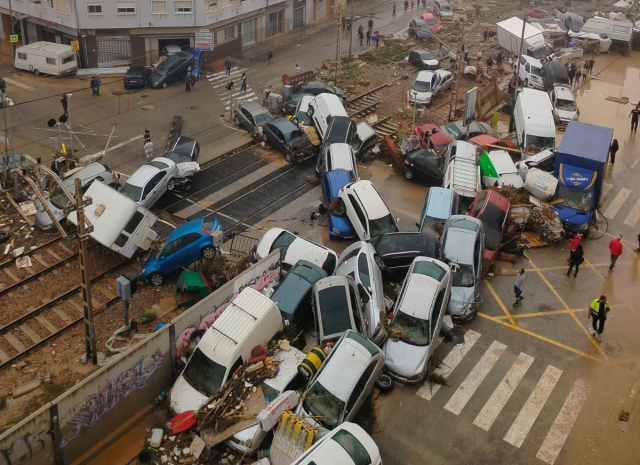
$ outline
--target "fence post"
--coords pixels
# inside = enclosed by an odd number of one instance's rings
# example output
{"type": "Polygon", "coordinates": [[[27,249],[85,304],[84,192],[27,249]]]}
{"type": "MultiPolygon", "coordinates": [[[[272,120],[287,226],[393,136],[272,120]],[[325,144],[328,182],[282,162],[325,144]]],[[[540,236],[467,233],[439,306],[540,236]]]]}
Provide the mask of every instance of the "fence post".
{"type": "Polygon", "coordinates": [[[54,454],[54,461],[56,465],[64,465],[64,458],[62,448],[60,445],[63,436],[62,436],[60,428],[60,422],[57,404],[52,404],[49,408],[49,414],[52,424],[52,428],[54,432],[53,442],[54,454]]]}

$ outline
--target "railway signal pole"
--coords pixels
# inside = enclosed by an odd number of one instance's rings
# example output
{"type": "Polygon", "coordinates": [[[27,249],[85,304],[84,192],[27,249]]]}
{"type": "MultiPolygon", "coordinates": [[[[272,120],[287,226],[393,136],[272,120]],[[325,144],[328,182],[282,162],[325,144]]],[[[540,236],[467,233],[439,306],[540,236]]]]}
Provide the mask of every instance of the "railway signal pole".
{"type": "Polygon", "coordinates": [[[97,355],[92,303],[90,270],[88,260],[88,246],[89,234],[93,229],[92,225],[86,225],[85,221],[84,208],[92,203],[90,197],[86,201],[83,197],[81,180],[76,177],[75,184],[75,196],[77,219],[77,223],[79,246],[79,260],[81,275],[82,304],[84,316],[85,342],[87,360],[90,356],[93,364],[97,366],[97,355]]]}

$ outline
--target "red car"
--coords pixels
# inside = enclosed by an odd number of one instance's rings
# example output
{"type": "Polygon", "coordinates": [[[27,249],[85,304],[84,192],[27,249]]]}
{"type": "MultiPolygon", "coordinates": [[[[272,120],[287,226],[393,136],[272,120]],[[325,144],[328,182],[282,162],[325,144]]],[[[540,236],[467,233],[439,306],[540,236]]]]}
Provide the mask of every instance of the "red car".
{"type": "Polygon", "coordinates": [[[527,11],[527,20],[534,19],[544,19],[552,16],[545,10],[537,8],[532,8],[528,10],[527,11]]]}
{"type": "Polygon", "coordinates": [[[491,190],[483,190],[476,194],[474,201],[469,211],[468,215],[478,219],[483,222],[485,235],[485,247],[483,269],[488,271],[489,267],[495,260],[499,252],[502,241],[508,225],[507,220],[509,216],[510,208],[510,202],[507,198],[496,192],[491,190]],[[485,263],[488,267],[484,268],[485,263]]]}
{"type": "Polygon", "coordinates": [[[429,13],[423,13],[420,18],[425,21],[428,25],[430,30],[435,33],[440,33],[442,28],[440,22],[435,18],[433,14],[429,13]]]}
{"type": "Polygon", "coordinates": [[[424,124],[424,125],[414,128],[413,133],[420,135],[422,147],[428,150],[432,150],[441,154],[454,139],[448,133],[444,132],[435,124],[424,124]],[[434,134],[434,128],[436,132],[434,134]],[[428,134],[428,137],[424,137],[428,134]]]}
{"type": "Polygon", "coordinates": [[[486,152],[490,148],[488,145],[495,145],[500,147],[511,148],[515,148],[514,143],[508,140],[501,140],[491,135],[487,134],[482,134],[469,139],[468,142],[472,143],[486,152]]]}

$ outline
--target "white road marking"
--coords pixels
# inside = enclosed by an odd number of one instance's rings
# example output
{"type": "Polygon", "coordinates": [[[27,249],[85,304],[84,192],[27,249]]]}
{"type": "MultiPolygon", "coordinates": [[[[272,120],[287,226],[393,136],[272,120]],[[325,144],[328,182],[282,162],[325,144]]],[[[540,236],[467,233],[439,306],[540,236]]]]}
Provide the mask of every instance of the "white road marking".
{"type": "Polygon", "coordinates": [[[520,353],[496,389],[475,419],[473,424],[486,431],[490,429],[495,420],[526,373],[533,362],[534,358],[524,353],[520,353]]]}
{"type": "Polygon", "coordinates": [[[507,346],[497,341],[494,341],[468,375],[447,403],[444,408],[458,416],[467,403],[498,360],[505,350],[507,346]]]}
{"type": "Polygon", "coordinates": [[[28,90],[32,91],[35,89],[34,88],[20,82],[5,77],[4,79],[6,83],[22,88],[28,90]]]}
{"type": "Polygon", "coordinates": [[[562,373],[562,370],[549,365],[542,376],[504,438],[505,441],[519,448],[522,444],[536,420],[562,373]]]}
{"type": "Polygon", "coordinates": [[[242,73],[247,71],[249,69],[247,68],[244,68],[240,69],[236,69],[235,71],[233,68],[231,72],[228,76],[225,72],[221,72],[221,74],[219,74],[212,76],[211,77],[207,76],[207,79],[212,83],[228,78],[238,77],[242,75],[242,73]]]}
{"type": "Polygon", "coordinates": [[[624,224],[629,226],[633,226],[637,223],[640,218],[640,197],[626,218],[624,222],[624,224]]]}
{"type": "Polygon", "coordinates": [[[101,151],[96,153],[90,156],[97,156],[104,153],[107,153],[130,143],[140,139],[143,138],[143,135],[138,135],[130,139],[117,144],[110,147],[105,151],[101,151]]]}
{"type": "Polygon", "coordinates": [[[571,391],[546,437],[536,456],[538,459],[542,460],[550,465],[553,465],[569,434],[581,410],[583,404],[589,395],[590,389],[584,380],[578,379],[575,383],[571,391]]]}
{"type": "Polygon", "coordinates": [[[613,186],[613,184],[609,183],[603,183],[603,186],[602,197],[606,197],[606,196],[613,186]]]}
{"type": "MultiPolygon", "coordinates": [[[[464,343],[456,345],[449,353],[442,362],[440,366],[433,372],[446,378],[449,376],[479,338],[480,334],[472,330],[468,330],[465,335],[465,339],[464,343]]],[[[437,393],[441,386],[439,383],[432,386],[428,383],[426,383],[418,390],[417,395],[427,400],[430,400],[437,393]]]]}
{"type": "MultiPolygon", "coordinates": [[[[258,97],[254,97],[246,99],[246,103],[247,102],[258,100],[258,97]]],[[[230,106],[228,105],[229,101],[228,103],[227,101],[227,106],[225,106],[225,110],[228,111],[230,110],[230,106]]]]}
{"type": "Polygon", "coordinates": [[[635,168],[635,167],[638,163],[640,161],[640,157],[638,157],[631,166],[631,169],[635,168]]]}
{"type": "MultiPolygon", "coordinates": [[[[236,94],[233,94],[233,96],[240,94],[241,94],[243,98],[246,97],[255,97],[255,93],[253,92],[244,92],[240,93],[240,92],[236,94]]],[[[223,104],[228,105],[232,101],[230,100],[223,102],[223,104]]],[[[235,99],[238,100],[238,98],[235,99]]]]}
{"type": "Polygon", "coordinates": [[[613,219],[619,210],[630,195],[632,191],[623,187],[608,207],[604,213],[604,216],[608,219],[613,219]]]}

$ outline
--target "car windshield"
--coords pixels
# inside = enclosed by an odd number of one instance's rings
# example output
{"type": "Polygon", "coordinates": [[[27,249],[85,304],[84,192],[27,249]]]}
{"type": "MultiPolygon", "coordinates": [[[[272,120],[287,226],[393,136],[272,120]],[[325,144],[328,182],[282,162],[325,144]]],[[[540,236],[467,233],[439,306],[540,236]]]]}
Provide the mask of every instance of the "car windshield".
{"type": "Polygon", "coordinates": [[[425,22],[430,25],[437,25],[438,23],[436,19],[432,18],[428,19],[426,19],[425,22]]]}
{"type": "Polygon", "coordinates": [[[446,273],[445,269],[433,262],[429,261],[416,261],[412,274],[420,274],[424,276],[430,277],[441,282],[446,273]]]}
{"type": "Polygon", "coordinates": [[[395,234],[380,236],[376,239],[375,248],[379,255],[384,256],[388,254],[398,253],[410,251],[420,252],[421,246],[421,234],[417,233],[408,233],[404,234],[400,233],[401,234],[395,234]]]}
{"type": "Polygon", "coordinates": [[[332,203],[329,207],[331,216],[338,218],[346,218],[347,216],[345,205],[343,200],[339,198],[334,198],[332,203]]]}
{"type": "Polygon", "coordinates": [[[422,20],[414,20],[414,27],[418,28],[422,28],[426,26],[427,25],[426,21],[422,20]]]}
{"type": "Polygon", "coordinates": [[[409,337],[401,339],[402,341],[411,345],[421,346],[425,346],[429,344],[429,321],[427,320],[420,319],[399,311],[393,321],[392,326],[395,332],[405,334],[409,337]]]}
{"type": "Polygon", "coordinates": [[[486,248],[493,251],[496,250],[499,244],[500,238],[505,217],[505,212],[494,204],[488,203],[479,218],[483,223],[485,227],[485,236],[486,248]]]}
{"type": "Polygon", "coordinates": [[[369,221],[369,228],[371,237],[382,235],[387,233],[399,231],[397,225],[392,215],[388,213],[388,215],[381,218],[369,221]]]}
{"type": "Polygon", "coordinates": [[[316,282],[326,275],[320,273],[314,268],[307,266],[303,265],[299,265],[290,271],[290,273],[294,274],[302,278],[308,282],[312,284],[316,282]]]}
{"type": "Polygon", "coordinates": [[[70,200],[59,186],[57,186],[50,197],[51,203],[59,209],[63,209],[69,205],[70,200]]]}
{"type": "Polygon", "coordinates": [[[131,199],[135,201],[139,201],[142,193],[142,187],[136,186],[128,183],[124,183],[120,189],[120,193],[131,199]]]}
{"type": "Polygon", "coordinates": [[[451,7],[449,5],[445,4],[443,5],[441,5],[440,9],[442,10],[440,11],[444,11],[446,12],[451,11],[451,7]]]}
{"type": "Polygon", "coordinates": [[[261,126],[265,123],[270,121],[274,119],[274,118],[269,112],[265,112],[257,115],[254,115],[255,122],[257,126],[261,126]]]}
{"type": "Polygon", "coordinates": [[[348,329],[352,328],[351,319],[349,313],[349,306],[344,286],[335,286],[320,291],[318,300],[319,302],[320,317],[322,324],[322,330],[325,336],[340,334],[348,329]]]}
{"type": "Polygon", "coordinates": [[[147,161],[146,165],[152,166],[160,170],[164,170],[168,168],[170,166],[169,165],[163,162],[156,160],[148,162],[147,161]]]}
{"type": "Polygon", "coordinates": [[[556,102],[556,109],[558,110],[572,112],[576,112],[577,108],[575,101],[571,100],[558,99],[556,102]]]}
{"type": "Polygon", "coordinates": [[[154,69],[154,73],[160,76],[164,76],[168,73],[168,69],[167,62],[170,60],[164,60],[154,69]]]}
{"type": "Polygon", "coordinates": [[[450,123],[446,125],[445,124],[445,129],[450,133],[456,138],[462,134],[462,133],[458,127],[455,123],[450,123]]]}
{"type": "Polygon", "coordinates": [[[368,465],[372,463],[372,459],[366,449],[356,437],[348,431],[343,429],[334,434],[331,439],[341,446],[353,461],[353,465],[368,465]]]}
{"type": "Polygon", "coordinates": [[[312,124],[312,120],[305,111],[299,111],[297,115],[298,121],[306,125],[310,125],[312,124]]]}
{"type": "Polygon", "coordinates": [[[127,71],[126,76],[126,77],[130,78],[134,77],[135,78],[143,77],[143,71],[140,69],[135,69],[131,70],[131,69],[127,71]]]}
{"type": "Polygon", "coordinates": [[[530,66],[530,74],[533,75],[537,76],[541,76],[541,68],[539,68],[535,66],[530,66]]]}
{"type": "Polygon", "coordinates": [[[285,257],[288,248],[297,237],[294,235],[286,231],[284,231],[278,236],[272,245],[270,252],[276,249],[281,249],[281,257],[285,257]]]}
{"type": "Polygon", "coordinates": [[[474,274],[472,265],[464,265],[460,264],[460,269],[457,273],[453,273],[452,286],[457,287],[472,287],[474,284],[474,274]]]}
{"type": "Polygon", "coordinates": [[[531,56],[534,58],[539,59],[544,58],[548,56],[553,54],[553,50],[549,47],[545,46],[543,47],[535,50],[531,50],[531,56]]]}
{"type": "Polygon", "coordinates": [[[431,53],[424,51],[426,52],[420,52],[419,55],[421,60],[436,60],[436,59],[431,53]]]}
{"type": "Polygon", "coordinates": [[[415,81],[413,86],[413,90],[417,92],[429,92],[431,89],[431,85],[430,81],[415,81]]]}
{"type": "Polygon", "coordinates": [[[198,348],[197,348],[189,361],[183,373],[184,378],[189,382],[189,384],[199,391],[203,392],[210,396],[217,392],[225,381],[226,368],[222,366],[210,359],[198,348]]]}
{"type": "Polygon", "coordinates": [[[544,137],[532,135],[528,135],[526,139],[526,148],[533,148],[538,151],[542,151],[543,149],[550,148],[555,148],[555,137],[544,137]]]}
{"type": "Polygon", "coordinates": [[[345,404],[325,388],[320,382],[315,382],[306,395],[303,405],[306,411],[317,417],[316,420],[327,428],[332,429],[338,426],[340,418],[344,409],[345,404]]]}
{"type": "Polygon", "coordinates": [[[592,194],[593,193],[570,189],[566,186],[558,185],[557,199],[562,199],[567,207],[583,211],[589,211],[591,204],[592,194]]]}

